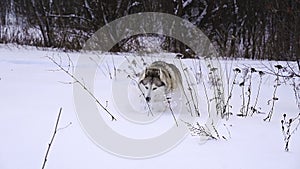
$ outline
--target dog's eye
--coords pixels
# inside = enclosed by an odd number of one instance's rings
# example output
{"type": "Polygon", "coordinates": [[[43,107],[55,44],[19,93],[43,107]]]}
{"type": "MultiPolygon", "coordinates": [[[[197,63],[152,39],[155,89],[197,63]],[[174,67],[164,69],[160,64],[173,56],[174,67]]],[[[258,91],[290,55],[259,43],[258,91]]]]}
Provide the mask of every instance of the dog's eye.
{"type": "Polygon", "coordinates": [[[149,87],[145,86],[146,89],[149,89],[149,87]]]}
{"type": "Polygon", "coordinates": [[[153,88],[153,90],[156,90],[158,88],[153,88]]]}

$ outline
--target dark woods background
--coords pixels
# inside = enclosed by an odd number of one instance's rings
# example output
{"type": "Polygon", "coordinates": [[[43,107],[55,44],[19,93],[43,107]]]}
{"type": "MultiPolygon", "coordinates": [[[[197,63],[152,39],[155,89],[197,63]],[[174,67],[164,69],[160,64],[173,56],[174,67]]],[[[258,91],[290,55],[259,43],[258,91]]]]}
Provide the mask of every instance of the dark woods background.
{"type": "MultiPolygon", "coordinates": [[[[226,57],[240,57],[256,59],[295,60],[300,58],[300,0],[191,0],[64,0],[0,0],[0,43],[12,43],[77,50],[81,48],[85,41],[96,31],[104,25],[120,17],[131,14],[141,12],[162,12],[172,14],[188,20],[194,24],[206,34],[221,54],[226,57]]],[[[186,51],[187,47],[183,44],[175,40],[168,37],[162,37],[158,35],[140,35],[121,41],[111,51],[129,51],[142,48],[144,44],[140,42],[142,37],[149,36],[158,38],[161,44],[159,48],[172,52],[179,52],[184,53],[187,57],[192,56],[186,51]]]]}

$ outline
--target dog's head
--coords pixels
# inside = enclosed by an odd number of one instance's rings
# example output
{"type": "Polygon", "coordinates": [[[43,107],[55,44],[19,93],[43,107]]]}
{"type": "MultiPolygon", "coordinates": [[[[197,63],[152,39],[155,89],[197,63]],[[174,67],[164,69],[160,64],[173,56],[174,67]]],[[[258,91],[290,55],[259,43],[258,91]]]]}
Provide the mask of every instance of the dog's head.
{"type": "Polygon", "coordinates": [[[157,90],[157,89],[161,89],[165,90],[166,83],[166,79],[164,76],[164,74],[161,69],[155,68],[146,68],[143,72],[140,78],[139,83],[140,84],[142,84],[145,91],[145,98],[148,103],[151,99],[151,93],[157,90]]]}

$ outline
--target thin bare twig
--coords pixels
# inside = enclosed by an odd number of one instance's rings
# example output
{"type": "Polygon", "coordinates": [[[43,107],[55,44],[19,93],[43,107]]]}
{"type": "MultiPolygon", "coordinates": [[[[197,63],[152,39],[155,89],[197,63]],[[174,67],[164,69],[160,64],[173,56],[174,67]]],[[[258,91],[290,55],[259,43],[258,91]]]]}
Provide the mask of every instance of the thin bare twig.
{"type": "Polygon", "coordinates": [[[100,102],[95,96],[86,86],[84,83],[84,82],[79,81],[76,77],[67,70],[66,69],[62,67],[62,65],[55,61],[55,59],[51,57],[47,56],[45,56],[57,66],[64,72],[69,76],[76,82],[73,83],[77,83],[89,94],[102,109],[111,117],[112,121],[117,120],[109,111],[105,106],[100,103],[100,102]]]}
{"type": "MultiPolygon", "coordinates": [[[[225,119],[229,119],[230,111],[230,109],[229,111],[230,107],[229,103],[231,98],[232,98],[232,94],[233,92],[234,86],[236,83],[236,79],[239,73],[241,72],[240,69],[236,68],[235,70],[234,68],[234,77],[231,85],[230,90],[228,88],[228,96],[226,102],[225,102],[222,114],[227,118],[225,119]],[[228,112],[227,110],[228,107],[228,112]]],[[[229,79],[228,81],[228,87],[229,85],[229,79]]]]}
{"type": "MultiPolygon", "coordinates": [[[[129,75],[126,77],[130,78],[133,82],[135,82],[138,87],[138,88],[142,94],[144,100],[146,100],[146,95],[145,94],[140,87],[139,82],[133,78],[129,75]]],[[[153,116],[154,116],[153,112],[152,111],[149,103],[147,101],[146,104],[148,108],[149,111],[148,115],[149,117],[149,113],[153,116]]]]}
{"type": "Polygon", "coordinates": [[[270,101],[272,101],[271,108],[266,118],[264,118],[264,121],[268,121],[270,122],[274,111],[275,103],[278,99],[276,96],[277,91],[280,84],[280,78],[279,80],[280,75],[279,77],[280,69],[282,68],[278,67],[280,68],[277,68],[276,78],[275,80],[276,84],[274,85],[274,89],[272,97],[273,98],[269,100],[268,103],[269,105],[270,101]]]}
{"type": "Polygon", "coordinates": [[[264,72],[263,71],[259,71],[259,77],[260,75],[259,83],[256,96],[255,101],[253,107],[251,107],[252,112],[251,115],[252,116],[255,112],[259,112],[258,111],[256,107],[257,106],[260,93],[262,82],[262,78],[264,74],[264,72]]]}
{"type": "Polygon", "coordinates": [[[62,108],[60,108],[58,116],[56,122],[53,135],[52,136],[50,143],[49,142],[48,146],[44,159],[42,167],[42,169],[44,169],[46,164],[49,152],[52,145],[55,137],[58,130],[59,129],[57,129],[61,114],[62,110],[62,108]]]}
{"type": "Polygon", "coordinates": [[[250,68],[249,82],[247,90],[247,93],[246,93],[248,97],[247,96],[246,111],[245,115],[248,116],[248,111],[249,113],[251,99],[252,93],[252,77],[254,72],[258,72],[254,69],[256,68],[250,68]]]}
{"type": "Polygon", "coordinates": [[[111,59],[112,59],[114,74],[113,72],[114,76],[115,79],[117,75],[117,69],[115,65],[114,57],[112,55],[111,59]]]}
{"type": "Polygon", "coordinates": [[[102,68],[103,67],[100,67],[96,61],[91,57],[88,58],[95,63],[96,66],[97,64],[97,67],[102,73],[106,78],[107,76],[107,75],[102,68]]]}
{"type": "Polygon", "coordinates": [[[187,72],[185,73],[186,68],[184,68],[181,59],[180,61],[180,65],[183,72],[183,74],[187,83],[189,92],[190,92],[191,100],[189,99],[187,94],[184,89],[184,88],[182,84],[182,92],[184,95],[187,101],[188,108],[191,114],[191,116],[193,116],[193,112],[192,107],[190,102],[192,102],[192,103],[194,107],[195,112],[197,116],[200,116],[200,111],[199,113],[198,105],[195,101],[195,100],[193,96],[193,91],[195,91],[195,89],[191,87],[191,85],[189,81],[190,79],[188,78],[188,74],[185,74],[189,72],[187,72]]]}
{"type": "Polygon", "coordinates": [[[185,123],[188,128],[189,129],[192,136],[202,136],[207,137],[211,139],[217,140],[219,137],[219,135],[215,127],[213,125],[213,129],[215,133],[216,131],[217,136],[214,136],[212,132],[211,132],[207,126],[208,125],[203,126],[201,125],[197,122],[195,126],[191,124],[188,122],[181,120],[181,121],[185,123]]]}
{"type": "Polygon", "coordinates": [[[171,105],[171,103],[169,102],[171,102],[169,98],[165,98],[167,99],[168,106],[171,112],[173,118],[177,127],[178,127],[178,123],[172,108],[171,105]]]}
{"type": "Polygon", "coordinates": [[[210,116],[210,101],[208,95],[207,89],[204,81],[202,82],[203,84],[204,89],[203,87],[204,90],[207,103],[207,111],[210,116]]]}
{"type": "Polygon", "coordinates": [[[291,137],[297,130],[300,124],[300,113],[294,118],[287,119],[286,116],[286,114],[283,114],[283,120],[282,118],[281,123],[282,133],[284,137],[285,147],[285,151],[288,152],[289,150],[289,144],[291,137]],[[292,128],[293,123],[297,120],[298,122],[294,128],[292,128]]]}

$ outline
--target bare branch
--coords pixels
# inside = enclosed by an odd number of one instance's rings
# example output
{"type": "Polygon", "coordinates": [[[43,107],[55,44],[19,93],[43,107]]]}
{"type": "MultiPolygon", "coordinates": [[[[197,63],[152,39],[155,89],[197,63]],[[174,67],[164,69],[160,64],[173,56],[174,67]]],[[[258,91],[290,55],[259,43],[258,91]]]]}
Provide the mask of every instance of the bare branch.
{"type": "Polygon", "coordinates": [[[69,72],[69,71],[62,67],[62,65],[55,61],[56,60],[51,57],[47,56],[46,57],[50,60],[64,72],[69,76],[76,82],[73,83],[77,83],[89,94],[102,109],[111,117],[112,121],[117,120],[109,111],[105,106],[100,103],[100,102],[90,90],[88,89],[87,88],[85,84],[77,79],[74,75],[69,72]]]}
{"type": "Polygon", "coordinates": [[[57,129],[61,114],[62,110],[62,108],[60,108],[58,116],[56,122],[53,135],[52,136],[50,143],[49,142],[48,146],[44,159],[42,167],[42,169],[44,169],[46,164],[49,152],[52,145],[55,137],[58,130],[59,129],[57,129]]]}

